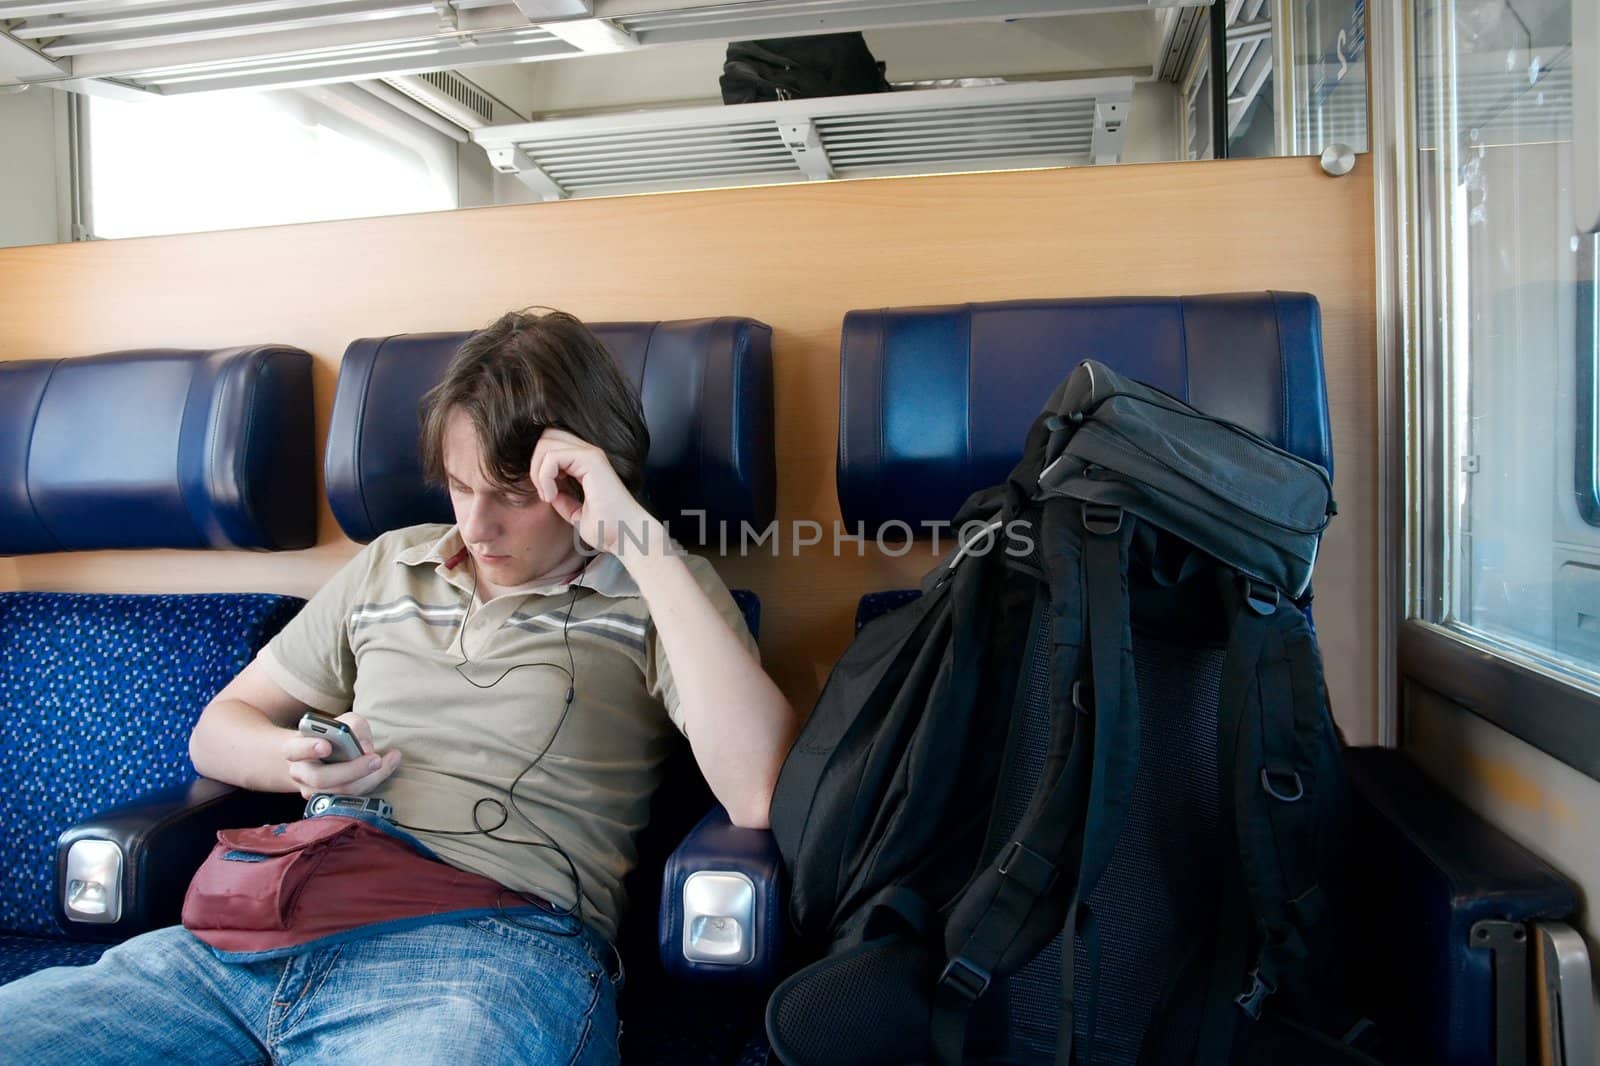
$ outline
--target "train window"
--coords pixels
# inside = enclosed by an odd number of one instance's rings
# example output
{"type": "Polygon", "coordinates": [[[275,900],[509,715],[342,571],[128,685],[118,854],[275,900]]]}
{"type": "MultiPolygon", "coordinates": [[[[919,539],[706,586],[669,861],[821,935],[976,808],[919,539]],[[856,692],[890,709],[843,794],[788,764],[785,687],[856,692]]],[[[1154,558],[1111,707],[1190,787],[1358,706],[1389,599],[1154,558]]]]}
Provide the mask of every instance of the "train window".
{"type": "Polygon", "coordinates": [[[1313,154],[1334,143],[1344,143],[1359,153],[1367,150],[1367,87],[1366,82],[1367,0],[1299,0],[1289,6],[1285,46],[1293,60],[1285,64],[1291,78],[1283,90],[1293,101],[1289,149],[1293,154],[1313,154]]]}
{"type": "MultiPolygon", "coordinates": [[[[1366,0],[1294,0],[1280,5],[1264,0],[1240,0],[1225,6],[1227,76],[1228,156],[1236,158],[1319,153],[1330,144],[1343,143],[1360,153],[1367,150],[1366,33],[1366,0]]],[[[1203,31],[1182,80],[1182,150],[1186,159],[1213,158],[1210,26],[1203,31]]]]}
{"type": "Polygon", "coordinates": [[[87,99],[84,193],[88,228],[94,237],[125,237],[445,209],[456,207],[456,143],[442,133],[349,86],[333,86],[307,90],[213,94],[129,100],[92,96],[87,99]]]}
{"type": "Polygon", "coordinates": [[[1414,0],[1414,52],[1418,94],[1415,155],[1419,229],[1419,358],[1413,366],[1411,513],[1419,516],[1409,554],[1416,614],[1518,664],[1600,692],[1600,493],[1596,470],[1595,239],[1575,217],[1571,172],[1574,91],[1571,0],[1414,0]]]}

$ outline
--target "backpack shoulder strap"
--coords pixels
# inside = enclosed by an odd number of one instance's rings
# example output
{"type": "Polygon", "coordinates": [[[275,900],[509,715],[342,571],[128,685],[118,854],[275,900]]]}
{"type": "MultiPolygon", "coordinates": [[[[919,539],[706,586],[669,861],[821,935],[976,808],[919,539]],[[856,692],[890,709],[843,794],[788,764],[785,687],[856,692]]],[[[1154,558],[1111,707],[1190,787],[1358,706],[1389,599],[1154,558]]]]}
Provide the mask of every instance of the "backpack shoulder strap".
{"type": "Polygon", "coordinates": [[[1327,827],[1342,805],[1343,796],[1338,747],[1325,712],[1325,696],[1317,657],[1302,614],[1286,601],[1266,620],[1269,629],[1258,671],[1259,698],[1244,721],[1239,759],[1250,761],[1236,769],[1236,814],[1244,885],[1262,942],[1239,1005],[1252,1019],[1259,1018],[1264,1001],[1276,991],[1286,971],[1307,958],[1307,928],[1320,920],[1325,890],[1321,882],[1327,827]]]}
{"type": "Polygon", "coordinates": [[[1338,757],[1336,745],[1314,744],[1305,751],[1303,738],[1324,736],[1323,691],[1313,643],[1300,610],[1264,583],[1239,577],[1237,600],[1223,671],[1219,716],[1220,810],[1225,813],[1223,853],[1236,852],[1239,861],[1225,869],[1220,900],[1219,938],[1199,1026],[1194,1062],[1227,1063],[1238,1024],[1260,1019],[1264,1004],[1278,989],[1286,973],[1307,958],[1305,928],[1317,921],[1321,908],[1319,825],[1340,802],[1337,766],[1326,765],[1338,757]]]}
{"type": "Polygon", "coordinates": [[[1111,505],[1083,502],[1081,519],[1086,533],[1085,580],[1094,691],[1095,739],[1092,778],[1082,862],[1077,889],[1080,900],[1090,895],[1109,864],[1132,801],[1141,749],[1140,714],[1132,664],[1131,631],[1128,580],[1128,554],[1134,516],[1111,505]]]}
{"type": "Polygon", "coordinates": [[[1211,970],[1198,1011],[1188,1015],[1195,1028],[1193,1062],[1206,1066],[1228,1064],[1238,1018],[1237,1007],[1253,934],[1250,918],[1254,908],[1239,900],[1244,890],[1239,869],[1227,857],[1240,853],[1242,794],[1247,794],[1252,783],[1241,778],[1253,764],[1245,731],[1257,670],[1268,635],[1267,614],[1277,608],[1277,590],[1224,572],[1223,597],[1232,619],[1222,668],[1218,708],[1219,837],[1224,864],[1219,889],[1217,931],[1211,970]]]}
{"type": "MultiPolygon", "coordinates": [[[[1138,724],[1128,652],[1126,561],[1132,526],[1120,509],[1062,501],[1045,506],[1041,529],[1046,543],[1042,556],[1051,569],[1051,607],[1059,625],[1081,610],[1088,623],[1092,704],[1084,697],[1076,651],[1058,636],[1036,654],[1051,655],[1051,744],[1035,793],[1011,841],[1000,849],[993,862],[976,876],[953,905],[945,930],[947,962],[935,988],[932,1027],[933,1062],[945,1066],[961,1062],[969,1010],[993,979],[1025,964],[1061,927],[1085,855],[1084,828],[1092,787],[1109,812],[1125,809],[1137,766],[1138,724]],[[1059,551],[1061,536],[1081,543],[1082,551],[1059,551]]],[[[1108,814],[1109,842],[1091,852],[1102,870],[1120,827],[1120,814],[1108,814]]]]}

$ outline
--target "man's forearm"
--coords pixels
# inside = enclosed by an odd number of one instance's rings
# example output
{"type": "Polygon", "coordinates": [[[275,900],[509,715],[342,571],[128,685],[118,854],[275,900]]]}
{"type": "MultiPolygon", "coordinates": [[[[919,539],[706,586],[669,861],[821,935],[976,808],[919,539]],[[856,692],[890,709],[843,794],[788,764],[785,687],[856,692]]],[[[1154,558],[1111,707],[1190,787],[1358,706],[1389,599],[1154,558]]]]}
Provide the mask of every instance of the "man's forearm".
{"type": "Polygon", "coordinates": [[[714,793],[738,826],[765,828],[772,789],[795,730],[794,712],[778,688],[707,598],[681,558],[664,551],[665,533],[656,527],[648,553],[633,552],[622,557],[648,605],[670,665],[686,730],[697,761],[714,793]]]}
{"type": "Polygon", "coordinates": [[[288,765],[282,753],[282,742],[292,731],[274,724],[257,708],[238,700],[216,700],[206,708],[191,737],[189,747],[191,758],[198,772],[205,777],[257,791],[280,792],[298,791],[298,786],[288,776],[288,765]]]}

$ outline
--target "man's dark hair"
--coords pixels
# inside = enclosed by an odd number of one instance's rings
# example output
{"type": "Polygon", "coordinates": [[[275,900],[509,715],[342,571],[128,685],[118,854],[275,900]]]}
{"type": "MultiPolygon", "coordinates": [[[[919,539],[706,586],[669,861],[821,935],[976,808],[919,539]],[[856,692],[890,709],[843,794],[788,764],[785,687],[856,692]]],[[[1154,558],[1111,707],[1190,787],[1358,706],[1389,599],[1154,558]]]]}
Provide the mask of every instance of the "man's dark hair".
{"type": "Polygon", "coordinates": [[[511,311],[466,341],[451,360],[441,381],[424,396],[420,451],[426,474],[434,483],[445,483],[443,448],[446,422],[454,409],[465,411],[475,428],[488,478],[505,488],[526,490],[532,450],[542,429],[558,427],[604,450],[621,481],[635,497],[641,497],[649,438],[639,398],[600,341],[576,317],[558,310],[511,311]]]}

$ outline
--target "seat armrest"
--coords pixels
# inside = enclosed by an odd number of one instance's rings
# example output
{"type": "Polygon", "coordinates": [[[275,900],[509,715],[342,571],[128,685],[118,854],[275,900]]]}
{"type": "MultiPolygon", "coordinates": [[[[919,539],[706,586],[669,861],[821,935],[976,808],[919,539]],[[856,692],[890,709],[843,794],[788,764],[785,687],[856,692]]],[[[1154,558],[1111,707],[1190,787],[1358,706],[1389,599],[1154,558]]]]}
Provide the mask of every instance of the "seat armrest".
{"type": "Polygon", "coordinates": [[[131,802],[90,817],[68,828],[58,837],[55,854],[55,887],[52,904],[57,923],[71,937],[92,940],[116,940],[178,922],[188,883],[216,841],[217,830],[257,825],[298,817],[304,803],[297,795],[253,792],[203,778],[151,792],[131,802]],[[101,909],[93,918],[65,906],[71,890],[84,910],[101,909]],[[79,844],[77,867],[69,877],[69,859],[79,844]]]}
{"type": "Polygon", "coordinates": [[[756,984],[769,983],[776,978],[782,944],[784,919],[782,866],[775,839],[769,831],[734,827],[722,806],[714,807],[684,839],[666,862],[658,930],[661,962],[666,972],[674,977],[756,984]]]}
{"type": "MultiPolygon", "coordinates": [[[[1495,995],[1500,966],[1532,963],[1516,957],[1533,937],[1535,921],[1567,918],[1577,909],[1576,891],[1559,873],[1449,795],[1404,754],[1387,748],[1349,748],[1345,761],[1352,787],[1350,909],[1353,920],[1351,988],[1364,1012],[1376,1021],[1385,1047],[1399,1061],[1448,1062],[1456,1066],[1491,1066],[1502,1059],[1496,1045],[1517,1023],[1519,1004],[1495,995]],[[1494,926],[1473,931],[1481,922],[1500,923],[1515,951],[1496,951],[1494,926]]],[[[1522,1017],[1523,1028],[1532,1028],[1533,1019],[1522,1017]]]]}

